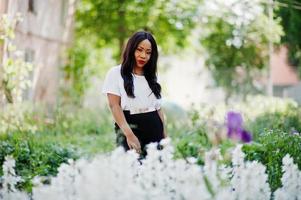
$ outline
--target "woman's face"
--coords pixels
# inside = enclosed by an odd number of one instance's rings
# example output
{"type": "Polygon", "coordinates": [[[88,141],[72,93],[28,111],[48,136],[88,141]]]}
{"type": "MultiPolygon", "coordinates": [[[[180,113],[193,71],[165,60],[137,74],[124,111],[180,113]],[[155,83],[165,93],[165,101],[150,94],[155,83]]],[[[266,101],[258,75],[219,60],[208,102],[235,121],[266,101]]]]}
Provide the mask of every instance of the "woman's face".
{"type": "Polygon", "coordinates": [[[136,67],[141,68],[143,68],[145,65],[149,60],[151,56],[152,51],[151,46],[150,40],[146,39],[142,41],[138,44],[138,45],[135,51],[135,55],[136,67]]]}

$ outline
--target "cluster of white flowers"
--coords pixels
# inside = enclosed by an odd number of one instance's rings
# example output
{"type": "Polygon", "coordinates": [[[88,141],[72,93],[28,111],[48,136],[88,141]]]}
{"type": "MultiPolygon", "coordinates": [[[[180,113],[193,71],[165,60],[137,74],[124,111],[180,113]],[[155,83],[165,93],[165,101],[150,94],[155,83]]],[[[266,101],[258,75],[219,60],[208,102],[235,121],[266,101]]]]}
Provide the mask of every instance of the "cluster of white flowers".
{"type": "Polygon", "coordinates": [[[24,200],[28,199],[26,193],[18,191],[15,186],[16,186],[17,183],[22,181],[21,177],[17,176],[14,169],[15,167],[15,161],[12,156],[6,156],[3,165],[3,176],[1,177],[1,181],[2,187],[0,190],[0,199],[9,200],[24,200]]]}
{"type": "MultiPolygon", "coordinates": [[[[69,161],[69,164],[64,164],[60,166],[58,176],[51,178],[51,184],[45,185],[36,180],[31,199],[36,200],[58,199],[71,200],[79,200],[110,199],[114,200],[141,199],[198,199],[202,200],[217,199],[251,199],[270,199],[271,195],[264,166],[257,162],[244,162],[244,156],[239,145],[234,150],[232,156],[232,167],[226,167],[217,163],[221,157],[218,149],[213,149],[205,154],[205,165],[202,167],[196,164],[193,158],[173,160],[173,148],[170,144],[169,140],[163,140],[164,149],[159,151],[156,144],[149,145],[147,159],[139,160],[138,156],[134,151],[125,152],[119,148],[110,153],[97,156],[92,160],[82,159],[75,161],[69,161]]],[[[284,158],[284,166],[283,187],[276,192],[276,199],[292,199],[290,197],[297,199],[301,196],[300,189],[300,173],[289,157],[284,158]]],[[[29,199],[25,195],[15,198],[6,195],[18,193],[13,186],[9,192],[6,186],[10,180],[11,185],[14,185],[20,178],[14,179],[7,175],[7,167],[12,171],[14,166],[13,161],[10,157],[4,164],[5,168],[4,183],[0,193],[4,199],[29,199]]]]}
{"type": "Polygon", "coordinates": [[[263,11],[263,8],[260,0],[255,0],[251,2],[246,0],[230,0],[226,1],[222,0],[210,0],[212,1],[208,1],[204,2],[204,10],[203,10],[207,15],[212,16],[217,16],[221,18],[226,17],[230,24],[236,25],[240,25],[244,24],[245,25],[249,24],[251,20],[254,20],[256,16],[260,15],[263,11]]]}
{"type": "Polygon", "coordinates": [[[264,8],[260,0],[255,0],[251,1],[245,0],[226,0],[228,1],[220,0],[212,0],[208,1],[204,1],[204,5],[201,11],[203,14],[203,18],[208,18],[212,17],[221,18],[234,27],[232,34],[233,37],[228,39],[225,43],[230,46],[232,45],[239,49],[242,46],[246,27],[250,25],[256,18],[263,14],[264,8]]]}
{"type": "Polygon", "coordinates": [[[301,171],[298,170],[298,166],[297,165],[293,163],[293,159],[288,155],[287,155],[282,159],[283,164],[282,169],[283,173],[284,173],[281,179],[282,184],[282,188],[279,188],[275,193],[275,200],[290,199],[301,200],[301,171]]]}
{"type": "Polygon", "coordinates": [[[241,151],[241,147],[242,146],[238,145],[233,152],[232,163],[233,164],[231,184],[233,188],[233,199],[247,200],[248,199],[269,199],[271,194],[268,182],[268,176],[265,172],[266,170],[265,166],[261,164],[256,161],[250,162],[244,162],[245,154],[241,151]]]}
{"type": "Polygon", "coordinates": [[[156,144],[150,144],[148,148],[148,155],[146,159],[138,161],[138,155],[132,151],[125,153],[122,148],[118,148],[110,154],[104,155],[100,155],[91,161],[83,159],[76,162],[72,162],[68,165],[62,165],[59,169],[57,177],[53,178],[50,185],[41,185],[33,189],[33,199],[99,199],[101,196],[104,199],[180,199],[193,199],[196,197],[207,196],[209,200],[210,195],[207,191],[203,180],[201,168],[197,165],[188,163],[183,160],[173,160],[172,156],[173,150],[170,145],[166,145],[163,151],[156,150],[156,144]]]}

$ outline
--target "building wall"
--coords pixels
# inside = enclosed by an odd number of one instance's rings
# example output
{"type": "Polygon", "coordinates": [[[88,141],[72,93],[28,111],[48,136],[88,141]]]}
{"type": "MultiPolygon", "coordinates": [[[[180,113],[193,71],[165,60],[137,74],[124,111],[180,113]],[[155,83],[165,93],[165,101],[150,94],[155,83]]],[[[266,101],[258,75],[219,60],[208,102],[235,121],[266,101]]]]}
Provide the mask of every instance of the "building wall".
{"type": "Polygon", "coordinates": [[[279,49],[274,52],[271,59],[272,59],[272,67],[271,71],[272,81],[274,86],[289,86],[298,84],[299,80],[297,72],[295,68],[288,63],[288,58],[287,53],[288,55],[288,50],[286,46],[281,46],[279,49]]]}
{"type": "Polygon", "coordinates": [[[34,68],[29,78],[32,80],[32,88],[24,93],[24,97],[27,99],[52,105],[56,103],[58,94],[60,73],[59,67],[64,61],[64,53],[66,49],[70,44],[72,38],[73,22],[76,0],[8,0],[6,13],[11,17],[15,16],[18,13],[22,13],[23,21],[17,24],[15,32],[16,32],[16,37],[14,42],[18,49],[23,51],[25,60],[33,63],[34,68]]]}
{"type": "Polygon", "coordinates": [[[0,14],[6,13],[7,10],[8,0],[1,0],[0,3],[0,14]]]}
{"type": "Polygon", "coordinates": [[[288,96],[296,100],[296,98],[291,93],[285,94],[285,91],[290,88],[293,87],[299,83],[298,72],[297,74],[296,68],[295,68],[288,63],[288,50],[286,46],[281,46],[280,48],[276,50],[272,56],[272,66],[271,73],[273,85],[273,95],[279,97],[284,97],[288,96]]]}

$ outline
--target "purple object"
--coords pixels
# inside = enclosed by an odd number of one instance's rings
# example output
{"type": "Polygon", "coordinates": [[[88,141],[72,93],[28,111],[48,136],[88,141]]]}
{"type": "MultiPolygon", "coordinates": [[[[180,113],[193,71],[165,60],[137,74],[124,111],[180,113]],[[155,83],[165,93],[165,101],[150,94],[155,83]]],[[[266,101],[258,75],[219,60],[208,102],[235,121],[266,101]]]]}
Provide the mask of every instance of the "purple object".
{"type": "Polygon", "coordinates": [[[241,140],[243,142],[249,142],[252,140],[252,136],[251,135],[248,131],[244,130],[242,124],[243,124],[243,120],[241,114],[239,113],[233,112],[231,111],[227,113],[227,120],[226,118],[227,124],[227,134],[229,138],[232,138],[241,140]]]}

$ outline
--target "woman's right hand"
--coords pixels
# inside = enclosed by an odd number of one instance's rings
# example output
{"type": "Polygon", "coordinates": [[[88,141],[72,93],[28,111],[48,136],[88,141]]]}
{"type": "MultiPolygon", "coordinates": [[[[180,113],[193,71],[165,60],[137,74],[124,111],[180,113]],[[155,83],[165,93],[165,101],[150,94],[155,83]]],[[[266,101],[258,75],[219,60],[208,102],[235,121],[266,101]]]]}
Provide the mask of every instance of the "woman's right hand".
{"type": "Polygon", "coordinates": [[[125,134],[127,142],[128,145],[130,149],[135,149],[137,153],[141,153],[141,147],[140,143],[138,139],[134,134],[135,133],[129,132],[125,134]]]}
{"type": "Polygon", "coordinates": [[[135,149],[137,153],[141,153],[141,147],[140,143],[138,139],[134,134],[127,122],[125,118],[124,114],[120,105],[121,103],[121,98],[120,96],[108,93],[107,93],[109,104],[111,111],[116,122],[126,137],[127,143],[130,149],[135,149]]]}

